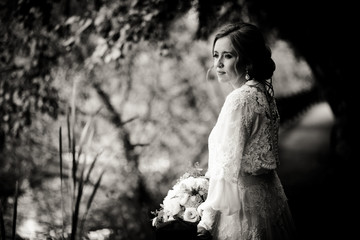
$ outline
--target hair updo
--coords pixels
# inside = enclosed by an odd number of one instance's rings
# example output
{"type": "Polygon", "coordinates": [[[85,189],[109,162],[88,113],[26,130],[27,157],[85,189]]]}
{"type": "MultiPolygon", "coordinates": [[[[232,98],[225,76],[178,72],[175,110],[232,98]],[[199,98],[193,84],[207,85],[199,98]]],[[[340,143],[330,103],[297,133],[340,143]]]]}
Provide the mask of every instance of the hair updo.
{"type": "Polygon", "coordinates": [[[236,63],[236,71],[242,71],[246,70],[249,75],[251,79],[254,79],[260,82],[265,82],[272,77],[276,67],[275,63],[271,57],[271,49],[267,46],[264,38],[260,30],[254,25],[247,23],[240,22],[242,23],[232,23],[225,26],[216,34],[213,44],[213,50],[217,40],[223,37],[228,37],[230,40],[238,56],[238,59],[236,63]]]}

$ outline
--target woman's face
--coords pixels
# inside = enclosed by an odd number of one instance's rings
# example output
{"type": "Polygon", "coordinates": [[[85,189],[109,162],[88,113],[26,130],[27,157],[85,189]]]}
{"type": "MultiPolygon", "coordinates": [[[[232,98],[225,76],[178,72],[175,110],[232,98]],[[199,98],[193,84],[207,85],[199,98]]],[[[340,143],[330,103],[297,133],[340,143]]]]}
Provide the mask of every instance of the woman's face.
{"type": "Polygon", "coordinates": [[[219,39],[215,42],[213,54],[214,67],[216,71],[218,77],[218,81],[223,83],[225,82],[229,83],[233,85],[234,84],[238,81],[238,75],[235,70],[235,67],[237,55],[235,51],[234,52],[233,47],[229,38],[228,37],[224,37],[219,39]]]}

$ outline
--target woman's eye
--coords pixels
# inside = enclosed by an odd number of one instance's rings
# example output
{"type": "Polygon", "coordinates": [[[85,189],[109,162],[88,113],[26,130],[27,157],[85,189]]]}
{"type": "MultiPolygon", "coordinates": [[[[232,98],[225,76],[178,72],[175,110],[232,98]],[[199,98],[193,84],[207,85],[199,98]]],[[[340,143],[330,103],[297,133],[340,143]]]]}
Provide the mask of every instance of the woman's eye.
{"type": "Polygon", "coordinates": [[[213,58],[218,58],[218,54],[213,54],[213,58]]]}
{"type": "Polygon", "coordinates": [[[232,55],[230,54],[226,54],[224,57],[227,59],[231,59],[232,57],[232,55]]]}

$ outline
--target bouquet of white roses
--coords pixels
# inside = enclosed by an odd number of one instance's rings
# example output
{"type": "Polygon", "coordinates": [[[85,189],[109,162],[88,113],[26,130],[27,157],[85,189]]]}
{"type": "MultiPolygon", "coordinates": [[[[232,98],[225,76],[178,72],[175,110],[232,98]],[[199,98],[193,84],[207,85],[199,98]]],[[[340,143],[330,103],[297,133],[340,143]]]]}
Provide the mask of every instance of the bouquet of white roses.
{"type": "Polygon", "coordinates": [[[152,213],[156,216],[153,218],[152,225],[156,228],[160,226],[164,223],[177,220],[182,220],[186,222],[193,223],[197,224],[200,220],[200,216],[197,210],[197,207],[206,200],[208,189],[208,179],[201,173],[201,169],[197,168],[195,172],[187,172],[182,176],[179,179],[173,187],[168,192],[164,199],[162,204],[160,204],[161,208],[152,213]]]}

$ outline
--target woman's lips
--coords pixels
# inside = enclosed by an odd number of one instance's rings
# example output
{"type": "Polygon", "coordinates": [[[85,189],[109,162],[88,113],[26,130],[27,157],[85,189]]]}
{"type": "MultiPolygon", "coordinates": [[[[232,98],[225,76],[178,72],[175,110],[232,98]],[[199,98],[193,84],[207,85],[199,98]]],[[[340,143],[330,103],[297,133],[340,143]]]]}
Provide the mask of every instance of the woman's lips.
{"type": "Polygon", "coordinates": [[[227,72],[221,71],[217,71],[218,76],[219,75],[222,75],[226,73],[227,72]]]}

